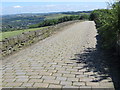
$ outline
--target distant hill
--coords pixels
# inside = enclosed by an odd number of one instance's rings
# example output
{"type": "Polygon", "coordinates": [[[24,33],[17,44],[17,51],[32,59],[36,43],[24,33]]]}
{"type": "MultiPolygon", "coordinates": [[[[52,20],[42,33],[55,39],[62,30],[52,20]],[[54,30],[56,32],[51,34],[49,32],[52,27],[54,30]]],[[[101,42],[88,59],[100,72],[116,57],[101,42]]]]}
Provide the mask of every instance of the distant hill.
{"type": "Polygon", "coordinates": [[[90,11],[80,11],[76,12],[60,12],[46,13],[31,13],[19,14],[7,15],[3,15],[2,18],[2,30],[3,32],[10,31],[25,29],[28,29],[30,25],[39,23],[45,20],[50,19],[54,19],[66,16],[74,15],[78,15],[89,14],[92,12],[90,11]]]}

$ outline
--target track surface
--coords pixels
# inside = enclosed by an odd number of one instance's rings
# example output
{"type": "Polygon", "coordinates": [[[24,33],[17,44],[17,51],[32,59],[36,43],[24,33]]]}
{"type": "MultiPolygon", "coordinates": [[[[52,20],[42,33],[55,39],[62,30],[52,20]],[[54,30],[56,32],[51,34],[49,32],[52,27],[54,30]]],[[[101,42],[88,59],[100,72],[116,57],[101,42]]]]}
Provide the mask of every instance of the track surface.
{"type": "Polygon", "coordinates": [[[114,88],[112,81],[109,75],[103,73],[103,74],[98,71],[93,70],[96,66],[94,68],[94,64],[98,64],[99,67],[100,59],[95,55],[99,55],[97,54],[92,53],[92,58],[90,53],[96,50],[97,41],[96,39],[97,31],[95,27],[95,23],[92,21],[86,21],[84,22],[78,22],[68,27],[64,30],[60,32],[29,47],[3,60],[3,87],[22,87],[22,88],[26,87],[31,88],[29,87],[38,88],[36,87],[43,88],[87,88],[85,87],[92,88],[114,88]],[[91,66],[90,58],[93,61],[91,66]],[[105,77],[106,78],[101,78],[101,77],[105,77]]]}

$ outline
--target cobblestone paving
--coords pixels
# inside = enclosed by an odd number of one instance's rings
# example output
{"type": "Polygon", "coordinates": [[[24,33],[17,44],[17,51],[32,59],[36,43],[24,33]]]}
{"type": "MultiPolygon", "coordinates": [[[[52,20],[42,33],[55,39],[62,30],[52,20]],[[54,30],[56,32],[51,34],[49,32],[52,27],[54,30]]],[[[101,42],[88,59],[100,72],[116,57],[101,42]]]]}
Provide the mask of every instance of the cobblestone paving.
{"type": "Polygon", "coordinates": [[[99,82],[91,82],[97,79],[94,75],[99,76],[100,76],[97,72],[93,72],[92,70],[88,72],[88,67],[84,68],[82,67],[86,64],[84,63],[77,63],[77,61],[75,60],[71,60],[75,58],[75,54],[79,53],[83,53],[83,51],[87,48],[95,48],[96,44],[96,40],[95,36],[97,35],[97,31],[96,31],[94,22],[90,21],[87,21],[83,22],[79,22],[72,25],[68,27],[64,30],[63,31],[58,33],[31,46],[13,55],[12,55],[4,60],[3,61],[3,66],[2,85],[4,87],[15,87],[15,88],[19,87],[26,88],[24,87],[33,88],[114,88],[111,78],[109,77],[99,82]]]}

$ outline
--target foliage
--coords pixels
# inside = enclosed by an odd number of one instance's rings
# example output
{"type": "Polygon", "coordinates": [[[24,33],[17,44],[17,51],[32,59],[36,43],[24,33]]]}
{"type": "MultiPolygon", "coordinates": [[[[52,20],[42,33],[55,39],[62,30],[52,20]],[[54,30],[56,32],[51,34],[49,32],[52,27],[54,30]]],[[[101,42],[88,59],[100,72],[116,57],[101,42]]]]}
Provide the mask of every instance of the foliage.
{"type": "Polygon", "coordinates": [[[112,5],[111,4],[111,9],[105,9],[95,10],[91,13],[90,18],[90,20],[94,20],[96,24],[98,31],[98,32],[101,37],[101,42],[103,46],[101,46],[107,49],[110,49],[115,48],[118,37],[118,35],[120,32],[120,25],[119,27],[120,21],[120,2],[117,2],[115,3],[112,5]]]}
{"type": "Polygon", "coordinates": [[[90,15],[86,14],[82,14],[80,18],[82,20],[88,20],[90,15]]]}
{"type": "Polygon", "coordinates": [[[75,12],[69,11],[71,12],[62,12],[62,14],[75,15],[88,14],[89,14],[93,11],[81,11],[75,12]]]}

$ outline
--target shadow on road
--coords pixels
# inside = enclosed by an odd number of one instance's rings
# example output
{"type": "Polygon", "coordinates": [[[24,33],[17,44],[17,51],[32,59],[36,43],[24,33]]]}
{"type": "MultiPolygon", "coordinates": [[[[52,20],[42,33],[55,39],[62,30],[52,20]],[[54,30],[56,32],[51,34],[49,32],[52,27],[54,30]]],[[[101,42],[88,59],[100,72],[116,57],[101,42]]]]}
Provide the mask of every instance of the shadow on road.
{"type": "MultiPolygon", "coordinates": [[[[119,65],[120,63],[118,59],[120,59],[115,56],[116,55],[111,54],[111,52],[105,51],[100,48],[99,36],[96,36],[97,42],[98,42],[96,46],[96,48],[88,48],[83,52],[85,53],[79,54],[75,54],[75,56],[76,58],[70,60],[77,60],[78,65],[79,63],[83,63],[84,65],[82,69],[87,68],[87,72],[94,71],[92,72],[98,73],[96,74],[98,75],[94,74],[94,78],[95,76],[96,78],[97,79],[91,82],[101,82],[101,81],[106,79],[110,77],[112,78],[112,82],[114,83],[114,88],[115,86],[116,90],[120,90],[120,77],[119,79],[120,75],[120,65],[119,65]]],[[[109,82],[111,82],[110,80],[109,82]]]]}

